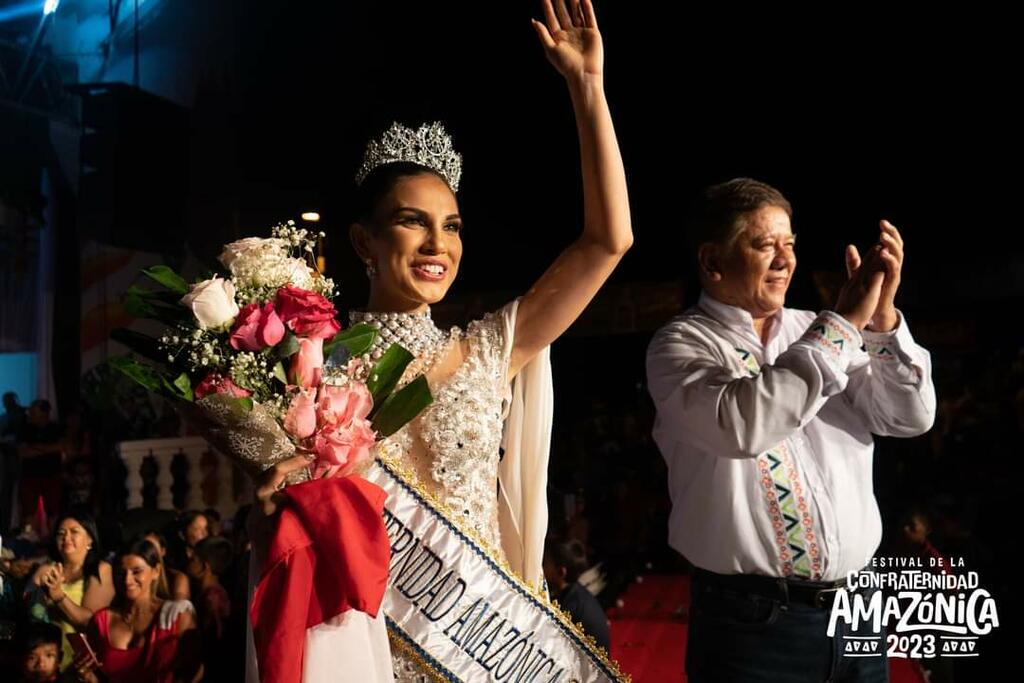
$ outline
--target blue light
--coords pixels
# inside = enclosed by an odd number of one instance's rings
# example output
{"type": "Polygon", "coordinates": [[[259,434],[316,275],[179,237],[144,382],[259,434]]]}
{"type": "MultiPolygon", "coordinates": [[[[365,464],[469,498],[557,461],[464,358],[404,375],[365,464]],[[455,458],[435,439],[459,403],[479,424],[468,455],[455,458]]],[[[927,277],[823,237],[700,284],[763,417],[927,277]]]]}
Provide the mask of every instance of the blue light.
{"type": "Polygon", "coordinates": [[[38,360],[37,354],[32,352],[18,352],[16,353],[0,353],[0,392],[12,391],[17,394],[22,405],[27,405],[37,398],[38,360]]]}
{"type": "Polygon", "coordinates": [[[44,8],[43,10],[44,16],[54,13],[57,9],[60,3],[60,0],[45,0],[44,8]]]}
{"type": "Polygon", "coordinates": [[[34,2],[28,2],[13,6],[0,9],[0,22],[20,19],[38,13],[41,4],[37,0],[34,2]]]}

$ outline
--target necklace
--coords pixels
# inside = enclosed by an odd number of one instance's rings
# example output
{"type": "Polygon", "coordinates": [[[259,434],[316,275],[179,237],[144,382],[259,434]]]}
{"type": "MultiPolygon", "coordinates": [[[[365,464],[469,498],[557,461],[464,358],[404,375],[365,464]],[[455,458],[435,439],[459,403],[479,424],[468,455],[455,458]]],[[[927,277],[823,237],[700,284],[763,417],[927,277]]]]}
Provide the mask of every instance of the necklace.
{"type": "Polygon", "coordinates": [[[136,622],[139,621],[144,621],[149,617],[153,610],[146,608],[140,608],[136,606],[129,606],[121,612],[122,619],[129,628],[130,630],[134,631],[136,622]]]}
{"type": "Polygon", "coordinates": [[[439,351],[446,346],[450,334],[438,328],[433,322],[429,307],[422,313],[371,312],[355,311],[350,313],[350,324],[365,323],[375,327],[379,333],[369,353],[372,360],[377,361],[391,344],[398,344],[405,348],[422,362],[425,370],[431,364],[439,351]]]}

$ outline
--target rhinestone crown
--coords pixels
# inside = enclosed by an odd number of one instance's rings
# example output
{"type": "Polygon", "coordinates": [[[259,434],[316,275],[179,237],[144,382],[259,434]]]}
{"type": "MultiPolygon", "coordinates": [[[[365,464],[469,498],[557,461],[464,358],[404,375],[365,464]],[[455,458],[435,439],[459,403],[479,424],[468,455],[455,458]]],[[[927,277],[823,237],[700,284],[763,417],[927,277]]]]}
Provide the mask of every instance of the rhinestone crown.
{"type": "Polygon", "coordinates": [[[458,190],[462,167],[462,156],[453,150],[451,137],[447,134],[440,122],[425,124],[414,130],[395,121],[379,140],[371,140],[367,145],[362,164],[355,178],[356,184],[360,185],[369,173],[379,166],[397,162],[412,162],[429,168],[440,174],[454,191],[458,190]]]}

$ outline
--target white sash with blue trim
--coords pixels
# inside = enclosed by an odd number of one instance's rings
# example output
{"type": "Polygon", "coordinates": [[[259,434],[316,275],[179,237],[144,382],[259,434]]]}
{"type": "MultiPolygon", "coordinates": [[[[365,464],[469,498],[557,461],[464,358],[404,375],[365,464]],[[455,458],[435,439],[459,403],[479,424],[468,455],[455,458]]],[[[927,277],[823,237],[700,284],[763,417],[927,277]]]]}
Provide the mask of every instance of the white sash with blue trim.
{"type": "Polygon", "coordinates": [[[426,493],[419,491],[395,468],[378,458],[365,477],[388,493],[384,516],[392,550],[389,583],[383,606],[393,645],[408,652],[440,680],[456,681],[543,682],[598,682],[627,680],[599,646],[539,592],[515,575],[494,551],[489,551],[448,519],[426,493]]]}

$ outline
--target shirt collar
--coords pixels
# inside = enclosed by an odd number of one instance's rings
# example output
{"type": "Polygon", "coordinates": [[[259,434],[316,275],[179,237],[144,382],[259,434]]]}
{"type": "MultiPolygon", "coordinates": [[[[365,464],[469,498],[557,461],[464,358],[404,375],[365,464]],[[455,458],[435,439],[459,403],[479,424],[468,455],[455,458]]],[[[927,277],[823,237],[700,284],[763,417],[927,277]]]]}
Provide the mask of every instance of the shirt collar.
{"type": "MultiPolygon", "coordinates": [[[[697,305],[707,314],[732,330],[749,335],[760,344],[760,339],[754,328],[751,314],[744,309],[719,301],[702,289],[697,305]]],[[[769,342],[777,335],[781,328],[783,308],[772,316],[773,321],[769,333],[769,342]]]]}

